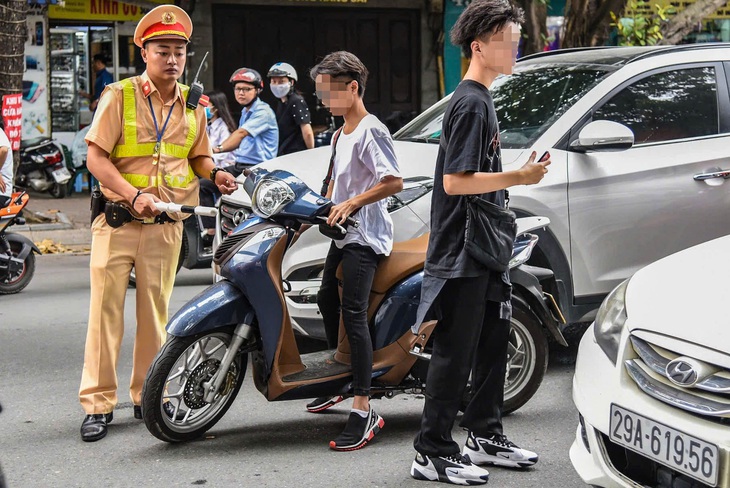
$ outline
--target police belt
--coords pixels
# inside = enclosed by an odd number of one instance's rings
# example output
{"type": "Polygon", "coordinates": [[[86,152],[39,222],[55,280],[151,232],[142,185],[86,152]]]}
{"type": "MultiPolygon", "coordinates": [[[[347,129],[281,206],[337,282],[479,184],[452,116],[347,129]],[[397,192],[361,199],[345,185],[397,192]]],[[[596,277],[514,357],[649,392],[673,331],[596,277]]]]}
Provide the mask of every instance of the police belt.
{"type": "Polygon", "coordinates": [[[142,219],[135,217],[127,207],[122,204],[110,202],[107,201],[104,209],[105,218],[108,225],[113,228],[117,228],[135,220],[144,224],[156,224],[173,223],[177,221],[171,217],[166,213],[162,213],[152,218],[146,218],[142,219]]]}

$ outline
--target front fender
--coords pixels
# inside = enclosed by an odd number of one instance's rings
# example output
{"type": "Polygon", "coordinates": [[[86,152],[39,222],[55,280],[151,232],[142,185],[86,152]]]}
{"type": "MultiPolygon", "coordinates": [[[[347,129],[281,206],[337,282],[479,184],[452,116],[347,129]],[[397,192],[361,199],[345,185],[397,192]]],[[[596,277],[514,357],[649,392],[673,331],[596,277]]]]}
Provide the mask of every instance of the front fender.
{"type": "Polygon", "coordinates": [[[252,313],[253,309],[247,299],[239,289],[227,281],[223,280],[212,285],[187,302],[170,320],[166,328],[168,334],[176,336],[190,336],[228,325],[235,325],[241,323],[248,313],[252,313]]]}
{"type": "Polygon", "coordinates": [[[557,321],[556,321],[545,302],[545,298],[542,287],[538,279],[531,273],[524,268],[530,269],[524,265],[510,269],[510,280],[514,288],[523,292],[522,298],[533,310],[542,323],[556,341],[563,346],[569,346],[563,335],[557,321]]]}
{"type": "Polygon", "coordinates": [[[21,244],[22,247],[20,252],[17,257],[19,260],[23,260],[27,257],[30,252],[34,252],[40,255],[42,253],[37,246],[27,237],[23,235],[12,233],[7,233],[6,237],[9,242],[15,242],[21,244]]]}

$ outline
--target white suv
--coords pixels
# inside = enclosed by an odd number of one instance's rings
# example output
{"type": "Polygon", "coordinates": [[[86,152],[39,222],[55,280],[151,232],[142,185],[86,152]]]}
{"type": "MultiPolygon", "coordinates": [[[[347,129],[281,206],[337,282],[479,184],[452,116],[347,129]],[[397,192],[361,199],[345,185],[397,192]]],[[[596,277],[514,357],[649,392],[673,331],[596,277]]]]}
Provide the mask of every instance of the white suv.
{"type": "MultiPolygon", "coordinates": [[[[499,117],[504,171],[520,168],[534,149],[539,155],[548,149],[552,157],[551,171],[539,185],[510,189],[510,207],[520,216],[547,216],[552,223],[547,230],[536,232],[541,239],[530,263],[554,270],[557,280],[556,294],[569,324],[592,320],[601,301],[616,285],[647,264],[679,250],[730,233],[730,188],[723,187],[730,173],[730,44],[702,44],[698,45],[631,48],[589,48],[542,53],[519,60],[514,75],[499,77],[490,88],[499,117]]],[[[395,134],[397,152],[404,177],[433,178],[446,97],[395,134]]],[[[329,243],[312,231],[285,265],[284,276],[301,285],[287,297],[292,317],[299,325],[318,316],[313,302],[319,272],[329,243]]],[[[263,164],[267,169],[283,168],[296,174],[317,189],[327,169],[329,148],[321,148],[277,158],[263,164]]],[[[427,225],[429,199],[425,185],[403,215],[408,219],[394,218],[397,237],[406,238],[425,230],[419,224],[427,225]]],[[[236,212],[249,212],[250,204],[246,195],[239,192],[222,199],[221,224],[226,231],[236,212]]]]}

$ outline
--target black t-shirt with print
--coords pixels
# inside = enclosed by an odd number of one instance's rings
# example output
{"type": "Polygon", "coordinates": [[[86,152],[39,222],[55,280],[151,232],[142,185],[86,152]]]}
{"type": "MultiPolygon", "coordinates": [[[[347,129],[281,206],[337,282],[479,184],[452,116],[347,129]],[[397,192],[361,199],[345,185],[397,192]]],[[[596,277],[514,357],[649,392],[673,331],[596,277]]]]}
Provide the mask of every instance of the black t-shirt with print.
{"type": "MultiPolygon", "coordinates": [[[[431,208],[431,231],[425,267],[426,273],[444,279],[490,275],[490,271],[469,256],[464,247],[466,220],[466,197],[462,195],[446,195],[443,185],[443,175],[467,172],[502,172],[502,166],[498,123],[491,95],[485,86],[472,80],[463,80],[456,89],[445,112],[435,172],[431,208]]],[[[500,206],[505,206],[505,191],[500,191],[480,195],[485,199],[500,206]]],[[[509,283],[508,278],[495,274],[496,282],[509,283]]]]}
{"type": "Polygon", "coordinates": [[[291,93],[288,97],[286,103],[279,103],[276,108],[276,113],[277,123],[279,130],[279,146],[278,155],[287,154],[307,149],[301,131],[301,125],[311,123],[310,113],[307,105],[302,96],[296,93],[291,93]]]}

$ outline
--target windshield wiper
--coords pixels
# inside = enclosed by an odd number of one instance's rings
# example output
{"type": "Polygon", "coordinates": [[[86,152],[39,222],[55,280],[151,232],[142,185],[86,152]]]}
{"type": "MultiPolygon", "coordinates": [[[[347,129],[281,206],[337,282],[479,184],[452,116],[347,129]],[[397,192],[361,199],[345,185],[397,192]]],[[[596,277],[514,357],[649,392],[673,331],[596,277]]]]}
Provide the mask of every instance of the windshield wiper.
{"type": "Polygon", "coordinates": [[[411,137],[407,138],[399,138],[398,140],[402,141],[413,142],[423,143],[438,144],[440,140],[439,138],[429,137],[411,137]]]}

